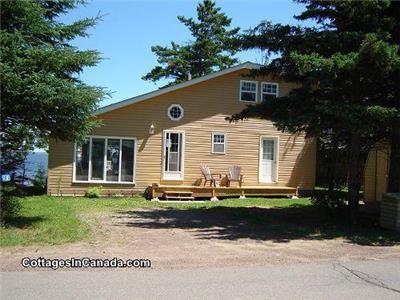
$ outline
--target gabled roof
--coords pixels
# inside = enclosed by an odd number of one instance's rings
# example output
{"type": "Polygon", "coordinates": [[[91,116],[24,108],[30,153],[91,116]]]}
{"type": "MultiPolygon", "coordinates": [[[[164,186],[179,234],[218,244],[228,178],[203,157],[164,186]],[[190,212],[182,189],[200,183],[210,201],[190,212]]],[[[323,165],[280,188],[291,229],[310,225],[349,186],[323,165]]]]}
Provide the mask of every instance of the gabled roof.
{"type": "Polygon", "coordinates": [[[137,96],[112,104],[100,108],[94,112],[94,115],[98,115],[107,112],[130,105],[139,102],[161,95],[183,88],[188,87],[192,85],[224,75],[243,69],[259,69],[262,65],[250,62],[246,62],[217,72],[216,72],[200,77],[168,87],[159,89],[154,91],[137,96]]]}

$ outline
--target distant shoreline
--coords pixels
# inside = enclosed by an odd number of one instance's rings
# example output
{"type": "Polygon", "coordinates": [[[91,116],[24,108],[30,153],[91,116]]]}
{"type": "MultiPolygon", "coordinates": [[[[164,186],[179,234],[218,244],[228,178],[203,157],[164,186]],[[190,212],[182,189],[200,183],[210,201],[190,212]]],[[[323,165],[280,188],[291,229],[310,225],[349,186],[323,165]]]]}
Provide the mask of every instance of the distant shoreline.
{"type": "MultiPolygon", "coordinates": [[[[29,153],[25,162],[25,176],[30,179],[34,178],[35,174],[36,174],[38,169],[41,168],[45,171],[46,175],[47,174],[48,162],[48,153],[45,151],[34,151],[29,153]]],[[[18,169],[16,173],[21,176],[23,172],[23,167],[18,169]]]]}

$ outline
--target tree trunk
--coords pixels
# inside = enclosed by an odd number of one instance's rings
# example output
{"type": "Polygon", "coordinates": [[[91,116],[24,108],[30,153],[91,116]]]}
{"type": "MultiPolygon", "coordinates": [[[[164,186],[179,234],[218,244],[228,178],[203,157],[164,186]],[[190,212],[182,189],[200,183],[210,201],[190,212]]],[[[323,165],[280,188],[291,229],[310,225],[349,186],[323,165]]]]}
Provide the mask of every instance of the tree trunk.
{"type": "Polygon", "coordinates": [[[359,211],[359,195],[362,183],[362,180],[365,162],[364,156],[361,150],[360,137],[357,135],[355,135],[351,138],[349,150],[348,175],[348,194],[349,214],[349,218],[352,231],[353,230],[358,221],[359,211]]]}
{"type": "Polygon", "coordinates": [[[390,192],[394,193],[396,192],[400,192],[400,125],[398,125],[393,131],[391,142],[390,162],[389,171],[388,186],[387,191],[390,192]]]}

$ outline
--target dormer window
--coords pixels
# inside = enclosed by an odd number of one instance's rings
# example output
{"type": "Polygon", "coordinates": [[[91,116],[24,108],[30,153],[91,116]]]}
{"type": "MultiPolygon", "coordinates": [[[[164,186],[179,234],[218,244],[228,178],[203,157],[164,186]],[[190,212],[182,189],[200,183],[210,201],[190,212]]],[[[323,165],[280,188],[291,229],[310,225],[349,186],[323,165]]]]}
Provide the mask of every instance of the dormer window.
{"type": "Polygon", "coordinates": [[[262,82],[261,87],[261,97],[262,101],[267,101],[271,96],[274,97],[278,97],[279,95],[279,85],[278,83],[266,82],[262,82]]]}
{"type": "Polygon", "coordinates": [[[257,102],[257,88],[258,82],[256,81],[251,81],[241,80],[240,83],[240,101],[249,102],[257,102]]]}

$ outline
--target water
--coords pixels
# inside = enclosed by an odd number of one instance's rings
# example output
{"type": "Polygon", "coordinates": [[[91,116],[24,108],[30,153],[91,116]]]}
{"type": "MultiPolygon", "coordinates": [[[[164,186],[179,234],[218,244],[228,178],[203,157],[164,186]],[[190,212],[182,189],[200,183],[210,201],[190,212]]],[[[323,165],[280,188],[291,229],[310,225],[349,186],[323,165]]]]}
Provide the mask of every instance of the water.
{"type": "MultiPolygon", "coordinates": [[[[40,168],[44,170],[47,175],[48,159],[48,153],[46,152],[30,152],[27,157],[26,161],[25,162],[25,176],[30,179],[34,178],[34,177],[38,170],[40,168]]],[[[18,175],[21,175],[23,171],[24,170],[20,169],[17,172],[18,175]]]]}

